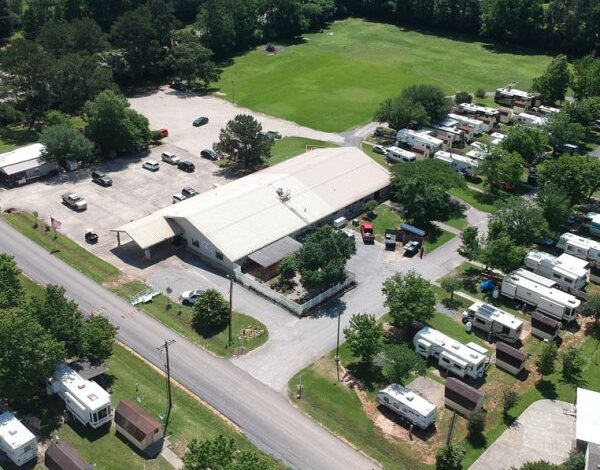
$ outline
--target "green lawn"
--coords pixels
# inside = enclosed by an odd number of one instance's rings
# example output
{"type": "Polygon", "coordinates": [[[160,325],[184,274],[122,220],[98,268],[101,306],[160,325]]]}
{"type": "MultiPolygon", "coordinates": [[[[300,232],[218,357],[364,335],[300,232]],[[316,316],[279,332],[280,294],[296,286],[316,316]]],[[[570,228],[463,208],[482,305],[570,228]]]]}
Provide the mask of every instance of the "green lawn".
{"type": "Polygon", "coordinates": [[[389,169],[390,167],[389,163],[386,161],[385,156],[379,153],[374,152],[372,146],[367,143],[363,142],[362,145],[362,150],[374,160],[381,165],[389,169]]]}
{"type": "Polygon", "coordinates": [[[442,230],[438,229],[436,232],[427,236],[424,243],[424,250],[426,254],[430,253],[456,236],[455,234],[442,230]]]}
{"type": "Polygon", "coordinates": [[[286,45],[277,54],[267,54],[263,45],[246,54],[234,58],[232,64],[224,66],[218,88],[230,100],[235,86],[235,101],[243,106],[325,131],[339,132],[370,121],[377,106],[385,98],[396,95],[406,86],[425,83],[441,86],[448,95],[460,90],[474,91],[480,87],[488,91],[516,80],[521,88],[527,89],[532,79],[543,71],[549,60],[548,56],[538,55],[498,53],[475,41],[462,41],[405,30],[393,25],[376,23],[358,19],[347,19],[335,23],[323,33],[306,34],[302,43],[286,45]]]}
{"type": "Polygon", "coordinates": [[[376,237],[378,241],[384,242],[385,238],[385,229],[398,229],[403,221],[401,214],[393,208],[385,204],[381,204],[373,211],[378,215],[373,219],[371,220],[376,237]]]}
{"type": "Polygon", "coordinates": [[[461,199],[478,210],[485,212],[492,212],[496,207],[497,200],[487,193],[482,193],[466,188],[453,188],[449,190],[450,194],[461,199]]]}
{"type": "Polygon", "coordinates": [[[332,147],[336,145],[334,143],[300,137],[284,137],[274,143],[271,152],[271,156],[267,161],[267,165],[271,166],[301,154],[307,151],[307,148],[314,147],[332,147]]]}
{"type": "Polygon", "coordinates": [[[18,147],[37,141],[39,136],[38,132],[34,130],[30,130],[26,127],[20,126],[0,126],[0,153],[11,151],[18,147]]]}
{"type": "Polygon", "coordinates": [[[14,214],[2,214],[5,220],[20,232],[71,266],[85,274],[98,283],[103,283],[119,275],[119,270],[115,267],[97,257],[62,234],[57,233],[57,238],[54,240],[54,230],[46,230],[45,222],[37,220],[33,214],[29,213],[16,213],[14,214]]]}
{"type": "MultiPolygon", "coordinates": [[[[191,326],[191,320],[193,312],[193,307],[178,304],[169,299],[165,295],[161,294],[146,304],[139,304],[138,307],[170,328],[198,345],[203,347],[217,355],[228,357],[238,353],[238,348],[243,347],[245,352],[259,347],[268,340],[268,331],[265,325],[250,316],[233,311],[232,329],[233,333],[233,343],[231,347],[228,346],[228,328],[210,336],[203,336],[197,333],[191,326]],[[263,332],[255,337],[248,337],[242,334],[243,329],[249,331],[263,332]]],[[[143,282],[134,281],[113,289],[116,294],[128,300],[134,295],[149,288],[143,282]]]]}

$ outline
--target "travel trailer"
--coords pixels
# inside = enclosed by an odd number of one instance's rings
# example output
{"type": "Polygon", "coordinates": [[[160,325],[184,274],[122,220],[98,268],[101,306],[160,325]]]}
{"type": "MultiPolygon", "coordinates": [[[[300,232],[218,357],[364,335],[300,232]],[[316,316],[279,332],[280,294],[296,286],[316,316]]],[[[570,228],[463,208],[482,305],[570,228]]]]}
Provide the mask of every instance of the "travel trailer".
{"type": "Polygon", "coordinates": [[[417,155],[413,152],[400,148],[400,147],[393,146],[387,148],[385,154],[386,159],[390,162],[397,163],[403,162],[406,163],[411,163],[417,161],[417,155]]]}
{"type": "Polygon", "coordinates": [[[581,259],[586,260],[594,264],[600,263],[600,242],[578,236],[567,232],[562,235],[557,243],[557,247],[566,253],[581,259]]]}
{"type": "Polygon", "coordinates": [[[553,113],[559,113],[561,109],[557,108],[543,105],[538,107],[539,112],[545,115],[549,115],[553,113]]]}
{"type": "Polygon", "coordinates": [[[474,302],[468,309],[463,312],[463,322],[471,322],[472,326],[489,334],[492,338],[496,338],[510,343],[514,343],[520,339],[523,323],[513,315],[502,310],[492,305],[481,302],[474,302]]]}
{"type": "Polygon", "coordinates": [[[429,134],[408,129],[400,129],[397,134],[397,142],[406,144],[414,148],[424,150],[428,154],[433,153],[438,150],[441,150],[444,144],[443,141],[430,135],[429,134]]]}
{"type": "Polygon", "coordinates": [[[379,403],[393,411],[412,424],[422,429],[426,429],[434,423],[436,419],[437,409],[435,405],[409,389],[397,384],[393,384],[378,392],[377,399],[379,403]]]}
{"type": "Polygon", "coordinates": [[[64,362],[57,367],[53,376],[47,382],[47,391],[48,395],[58,394],[65,402],[66,408],[73,416],[78,421],[84,425],[88,425],[93,428],[98,428],[111,421],[112,417],[111,397],[109,393],[107,392],[95,382],[84,379],[64,362]]]}
{"type": "Polygon", "coordinates": [[[468,103],[462,103],[457,106],[460,113],[487,117],[493,119],[494,122],[499,122],[500,118],[500,112],[495,108],[468,103]]]}
{"type": "Polygon", "coordinates": [[[541,104],[541,94],[529,92],[517,89],[510,86],[498,88],[495,93],[494,100],[498,103],[503,105],[512,107],[517,101],[525,103],[525,110],[541,104]]]}
{"type": "Polygon", "coordinates": [[[473,133],[476,135],[481,135],[484,131],[484,123],[480,120],[460,115],[459,114],[449,113],[448,116],[451,119],[456,120],[459,125],[464,125],[473,128],[473,133]]]}
{"type": "Polygon", "coordinates": [[[547,118],[534,115],[526,113],[522,113],[516,116],[516,121],[525,126],[544,126],[547,122],[547,118]]]}
{"type": "Polygon", "coordinates": [[[458,121],[450,118],[447,118],[442,120],[434,122],[429,126],[434,129],[439,133],[443,135],[450,139],[452,143],[460,143],[464,142],[465,138],[465,133],[461,130],[457,128],[458,121]]]}
{"type": "Polygon", "coordinates": [[[479,162],[473,158],[440,150],[434,154],[434,158],[448,164],[459,173],[467,174],[470,176],[474,176],[478,173],[479,167],[479,162]]]}
{"type": "Polygon", "coordinates": [[[535,273],[541,275],[554,281],[562,287],[567,288],[582,289],[587,283],[589,279],[589,262],[564,253],[557,257],[545,252],[533,249],[527,254],[524,261],[525,266],[535,273]]]}
{"type": "Polygon", "coordinates": [[[524,269],[519,269],[505,276],[501,286],[501,294],[509,298],[521,301],[535,308],[539,311],[554,318],[568,322],[574,320],[581,305],[580,300],[573,296],[556,288],[557,283],[549,279],[524,269]]]}
{"type": "Polygon", "coordinates": [[[37,446],[35,436],[15,417],[13,413],[6,411],[0,415],[0,448],[15,465],[21,466],[37,457],[37,446]]]}
{"type": "Polygon", "coordinates": [[[475,379],[483,377],[487,365],[489,361],[484,352],[478,345],[471,343],[466,345],[459,342],[434,329],[426,326],[419,331],[414,337],[413,341],[416,352],[426,358],[432,357],[438,360],[438,365],[447,370],[462,378],[467,377],[475,379]]]}
{"type": "Polygon", "coordinates": [[[582,224],[584,228],[588,229],[589,233],[594,236],[600,236],[600,214],[592,212],[589,212],[585,215],[583,224],[582,224]]]}

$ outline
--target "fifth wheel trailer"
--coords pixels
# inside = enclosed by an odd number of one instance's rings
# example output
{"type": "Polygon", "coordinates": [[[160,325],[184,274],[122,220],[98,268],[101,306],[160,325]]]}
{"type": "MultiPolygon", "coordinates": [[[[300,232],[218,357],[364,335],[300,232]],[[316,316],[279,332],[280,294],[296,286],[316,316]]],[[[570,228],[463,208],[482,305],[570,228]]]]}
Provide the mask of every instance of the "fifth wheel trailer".
{"type": "Polygon", "coordinates": [[[582,260],[568,254],[564,253],[557,257],[545,252],[534,249],[527,254],[524,261],[525,266],[535,273],[551,279],[562,287],[567,288],[582,290],[589,281],[589,264],[586,260],[582,260]]]}
{"type": "Polygon", "coordinates": [[[379,403],[393,411],[414,425],[422,429],[426,429],[435,422],[437,410],[435,405],[409,389],[397,384],[393,384],[379,391],[377,397],[379,403]]]}
{"type": "Polygon", "coordinates": [[[483,331],[498,339],[511,343],[513,343],[519,340],[523,325],[523,321],[519,320],[515,316],[500,309],[492,305],[483,303],[478,301],[472,304],[463,314],[463,319],[471,322],[474,327],[483,331]]]}
{"type": "Polygon", "coordinates": [[[565,232],[558,240],[557,247],[566,253],[581,259],[589,261],[595,265],[600,264],[600,242],[578,236],[568,232],[565,232]]]}

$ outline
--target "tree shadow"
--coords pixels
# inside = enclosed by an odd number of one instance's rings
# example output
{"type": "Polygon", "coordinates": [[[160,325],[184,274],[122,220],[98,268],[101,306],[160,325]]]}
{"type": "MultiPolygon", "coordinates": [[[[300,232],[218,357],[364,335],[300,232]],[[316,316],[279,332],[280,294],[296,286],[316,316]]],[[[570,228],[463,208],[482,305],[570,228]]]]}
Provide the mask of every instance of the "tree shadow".
{"type": "Polygon", "coordinates": [[[355,361],[346,365],[346,369],[351,373],[353,377],[360,381],[367,391],[373,391],[377,388],[379,384],[383,383],[385,379],[382,374],[381,368],[372,363],[359,361],[355,361]]]}
{"type": "Polygon", "coordinates": [[[539,379],[535,384],[535,388],[540,392],[543,397],[547,399],[554,400],[558,398],[558,393],[556,389],[556,385],[552,382],[544,379],[539,379]]]}
{"type": "Polygon", "coordinates": [[[225,324],[216,326],[207,328],[207,327],[198,328],[193,326],[195,332],[204,339],[208,340],[221,333],[227,328],[228,324],[225,324]]]}
{"type": "Polygon", "coordinates": [[[479,449],[486,448],[487,446],[487,440],[486,436],[481,433],[475,433],[477,434],[468,435],[467,440],[471,446],[475,449],[479,449]]]}
{"type": "Polygon", "coordinates": [[[36,130],[28,128],[24,126],[0,126],[0,141],[2,141],[6,144],[18,147],[38,141],[39,134],[36,130]]]}

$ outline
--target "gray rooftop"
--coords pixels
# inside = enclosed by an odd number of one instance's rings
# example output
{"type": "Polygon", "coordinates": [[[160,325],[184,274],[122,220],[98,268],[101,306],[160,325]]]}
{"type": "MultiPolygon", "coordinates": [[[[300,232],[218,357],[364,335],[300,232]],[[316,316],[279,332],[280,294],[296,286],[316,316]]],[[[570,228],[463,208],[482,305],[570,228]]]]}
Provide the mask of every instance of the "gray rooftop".
{"type": "Polygon", "coordinates": [[[280,261],[285,257],[296,252],[302,247],[301,243],[290,237],[287,236],[249,255],[248,258],[263,267],[271,266],[280,261]]]}

